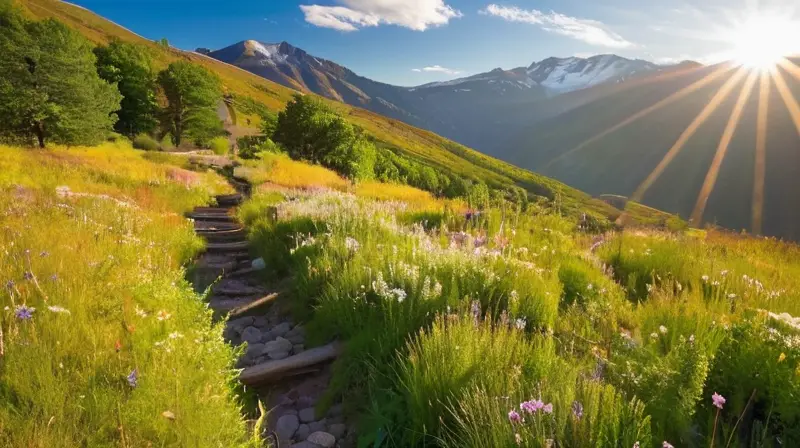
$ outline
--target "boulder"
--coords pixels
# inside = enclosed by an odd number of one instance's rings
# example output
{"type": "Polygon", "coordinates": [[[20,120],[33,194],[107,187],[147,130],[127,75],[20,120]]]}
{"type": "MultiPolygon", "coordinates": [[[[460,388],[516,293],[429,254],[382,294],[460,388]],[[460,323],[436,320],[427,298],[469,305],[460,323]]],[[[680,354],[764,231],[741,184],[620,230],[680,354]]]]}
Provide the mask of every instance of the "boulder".
{"type": "Polygon", "coordinates": [[[337,440],[343,438],[347,430],[346,424],[331,424],[328,428],[328,432],[336,438],[337,440]]]}
{"type": "Polygon", "coordinates": [[[294,435],[295,440],[301,441],[306,439],[311,433],[311,431],[308,425],[306,424],[301,424],[298,429],[294,435]]]}
{"type": "Polygon", "coordinates": [[[290,329],[290,325],[288,322],[284,322],[276,326],[271,329],[271,333],[276,336],[283,336],[287,334],[285,333],[288,333],[290,329]]]}
{"type": "Polygon", "coordinates": [[[301,422],[305,423],[309,423],[314,421],[316,412],[314,407],[309,407],[303,409],[299,411],[299,417],[301,422]]]}
{"type": "Polygon", "coordinates": [[[296,415],[282,415],[278,420],[275,427],[275,432],[279,439],[279,440],[287,441],[291,439],[300,426],[298,418],[296,415]]]}
{"type": "Polygon", "coordinates": [[[247,326],[242,332],[241,337],[242,341],[250,343],[257,343],[261,341],[262,335],[261,331],[257,328],[252,326],[247,326]]]}
{"type": "Polygon", "coordinates": [[[331,448],[335,445],[336,439],[334,436],[329,433],[321,431],[317,431],[309,435],[306,441],[319,445],[326,448],[331,448]]]}

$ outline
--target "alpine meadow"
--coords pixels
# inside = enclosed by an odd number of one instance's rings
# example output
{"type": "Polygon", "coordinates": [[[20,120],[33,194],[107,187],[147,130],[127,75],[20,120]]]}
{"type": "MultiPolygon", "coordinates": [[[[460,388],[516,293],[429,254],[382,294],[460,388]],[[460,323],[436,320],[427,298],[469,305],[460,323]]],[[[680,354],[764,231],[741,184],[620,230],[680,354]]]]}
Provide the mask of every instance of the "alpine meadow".
{"type": "Polygon", "coordinates": [[[800,231],[796,183],[800,128],[800,9],[790,1],[736,2],[716,7],[692,0],[683,5],[632,5],[622,0],[493,4],[480,0],[321,0],[316,4],[246,0],[234,6],[207,2],[0,0],[0,447],[482,448],[800,447],[800,231]]]}

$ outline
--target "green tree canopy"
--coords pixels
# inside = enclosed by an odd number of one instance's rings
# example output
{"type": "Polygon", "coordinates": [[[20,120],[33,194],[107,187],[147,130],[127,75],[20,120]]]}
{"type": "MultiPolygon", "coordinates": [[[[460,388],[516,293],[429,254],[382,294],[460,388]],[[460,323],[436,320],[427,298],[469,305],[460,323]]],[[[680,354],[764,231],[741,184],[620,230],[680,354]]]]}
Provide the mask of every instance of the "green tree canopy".
{"type": "Polygon", "coordinates": [[[349,178],[357,180],[373,178],[376,159],[375,146],[364,137],[363,133],[329,108],[318,99],[297,94],[287,105],[286,109],[279,114],[273,137],[274,141],[283,145],[291,157],[321,164],[332,169],[349,178]]]}
{"type": "Polygon", "coordinates": [[[51,19],[35,22],[28,21],[7,2],[0,2],[0,94],[0,135],[6,139],[30,142],[34,137],[41,148],[48,141],[67,144],[96,144],[103,140],[111,130],[117,119],[115,112],[119,107],[121,96],[116,86],[101,79],[96,70],[96,59],[90,42],[58,21],[51,19]]]}
{"type": "Polygon", "coordinates": [[[184,138],[188,138],[199,144],[204,144],[222,133],[222,123],[217,114],[217,108],[222,98],[221,84],[218,77],[201,66],[184,61],[179,61],[173,63],[158,75],[158,82],[165,94],[168,104],[165,109],[163,123],[164,131],[170,133],[173,137],[175,144],[179,145],[184,138]]]}
{"type": "Polygon", "coordinates": [[[131,138],[141,133],[151,134],[155,129],[158,123],[157,119],[158,107],[156,100],[156,78],[151,66],[151,59],[146,47],[114,40],[108,46],[98,47],[94,50],[97,58],[97,71],[101,78],[111,83],[116,83],[122,96],[121,107],[117,114],[119,118],[115,126],[116,131],[131,138]]]}

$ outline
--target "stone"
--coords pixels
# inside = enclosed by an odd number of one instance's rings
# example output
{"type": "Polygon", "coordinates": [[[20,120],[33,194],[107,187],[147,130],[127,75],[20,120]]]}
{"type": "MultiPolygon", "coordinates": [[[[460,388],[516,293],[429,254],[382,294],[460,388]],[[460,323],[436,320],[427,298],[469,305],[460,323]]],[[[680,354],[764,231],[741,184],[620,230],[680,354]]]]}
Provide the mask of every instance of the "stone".
{"type": "Polygon", "coordinates": [[[341,439],[345,434],[347,430],[347,426],[344,424],[332,424],[328,426],[328,432],[332,435],[337,439],[341,439]]]}
{"type": "Polygon", "coordinates": [[[269,324],[268,320],[266,316],[258,316],[253,319],[252,326],[258,327],[263,329],[269,326],[269,324]]]}
{"type": "Polygon", "coordinates": [[[305,408],[314,406],[316,404],[316,400],[313,398],[307,395],[302,395],[304,396],[301,396],[296,399],[298,407],[301,408],[305,408]]]}
{"type": "Polygon", "coordinates": [[[288,357],[289,357],[289,352],[285,351],[272,351],[267,354],[268,358],[272,360],[277,360],[284,359],[288,357]]]}
{"type": "Polygon", "coordinates": [[[304,351],[304,345],[302,344],[296,344],[298,345],[294,345],[292,348],[293,353],[296,354],[300,353],[304,351]]]}
{"type": "Polygon", "coordinates": [[[303,409],[299,411],[299,417],[301,422],[306,423],[313,422],[315,419],[315,408],[311,407],[303,409]]]}
{"type": "Polygon", "coordinates": [[[302,441],[294,444],[292,444],[290,448],[319,448],[320,446],[316,444],[306,441],[302,441]]]}
{"type": "Polygon", "coordinates": [[[240,332],[245,328],[253,325],[254,319],[252,316],[246,316],[242,317],[228,321],[227,326],[234,329],[239,332],[240,332]]]}
{"type": "Polygon", "coordinates": [[[323,419],[318,421],[312,422],[308,424],[309,427],[312,432],[318,432],[323,431],[326,429],[326,425],[327,423],[326,419],[323,419]]]}
{"type": "Polygon", "coordinates": [[[310,435],[311,431],[308,425],[306,424],[301,424],[296,432],[294,436],[295,440],[301,441],[304,440],[310,435]]]}
{"type": "Polygon", "coordinates": [[[344,420],[342,416],[336,416],[332,417],[327,417],[326,419],[329,426],[331,425],[344,423],[344,420]]]}
{"type": "Polygon", "coordinates": [[[335,445],[336,439],[334,436],[329,433],[321,431],[317,431],[309,435],[306,441],[319,445],[325,448],[331,448],[335,445]]]}
{"type": "Polygon", "coordinates": [[[284,322],[274,327],[269,331],[276,336],[284,336],[290,329],[290,325],[288,322],[284,322]]]}
{"type": "Polygon", "coordinates": [[[257,343],[261,341],[262,336],[261,332],[258,328],[251,326],[247,326],[242,332],[241,337],[243,341],[250,343],[257,343]]]}
{"type": "Polygon", "coordinates": [[[278,420],[275,427],[275,432],[279,439],[286,441],[291,440],[291,439],[299,427],[299,421],[297,415],[282,415],[278,420]]]}
{"type": "Polygon", "coordinates": [[[295,344],[303,344],[305,341],[305,337],[301,334],[288,334],[284,336],[292,343],[295,344]]]}
{"type": "Polygon", "coordinates": [[[296,409],[288,408],[290,409],[285,409],[282,413],[282,415],[298,415],[298,411],[296,409]]]}
{"type": "Polygon", "coordinates": [[[273,352],[286,352],[291,351],[293,346],[292,343],[285,339],[280,337],[279,337],[274,341],[267,342],[264,346],[264,350],[268,353],[273,352]]]}
{"type": "Polygon", "coordinates": [[[342,415],[343,409],[343,407],[341,403],[337,403],[339,404],[332,405],[329,409],[327,413],[327,415],[333,417],[342,415]]]}
{"type": "Polygon", "coordinates": [[[264,351],[264,344],[256,343],[248,344],[245,355],[246,358],[255,359],[262,355],[264,351]]]}

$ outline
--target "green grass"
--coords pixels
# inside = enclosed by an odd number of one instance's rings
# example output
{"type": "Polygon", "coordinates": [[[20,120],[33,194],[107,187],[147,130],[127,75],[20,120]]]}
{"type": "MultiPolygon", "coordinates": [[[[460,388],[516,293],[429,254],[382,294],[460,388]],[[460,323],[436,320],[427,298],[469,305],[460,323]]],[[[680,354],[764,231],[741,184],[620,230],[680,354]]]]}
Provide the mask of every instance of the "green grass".
{"type": "Polygon", "coordinates": [[[228,190],[223,180],[214,175],[191,172],[170,165],[152,163],[128,147],[34,150],[0,147],[1,232],[0,275],[4,286],[0,296],[0,324],[3,334],[3,353],[0,357],[0,446],[246,446],[248,442],[238,400],[233,392],[233,351],[221,339],[221,328],[213,325],[205,303],[184,279],[184,267],[203,245],[181,213],[196,205],[207,204],[214,193],[228,190]],[[29,320],[15,316],[20,306],[36,308],[29,320]],[[127,379],[134,370],[138,377],[134,388],[127,379]]]}

